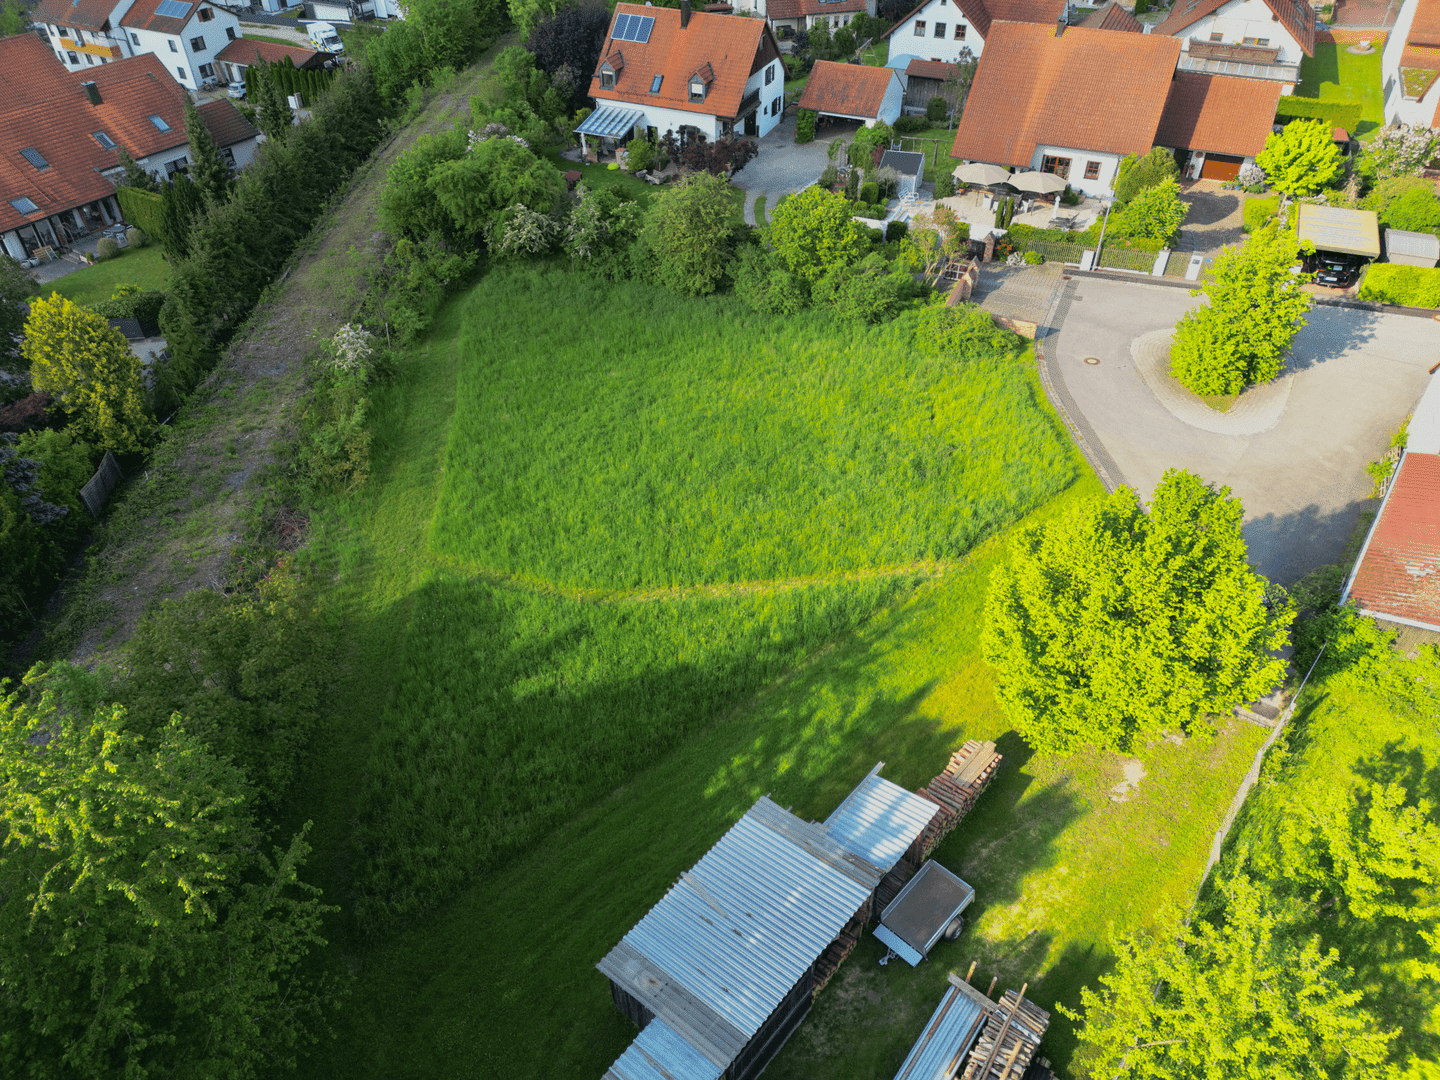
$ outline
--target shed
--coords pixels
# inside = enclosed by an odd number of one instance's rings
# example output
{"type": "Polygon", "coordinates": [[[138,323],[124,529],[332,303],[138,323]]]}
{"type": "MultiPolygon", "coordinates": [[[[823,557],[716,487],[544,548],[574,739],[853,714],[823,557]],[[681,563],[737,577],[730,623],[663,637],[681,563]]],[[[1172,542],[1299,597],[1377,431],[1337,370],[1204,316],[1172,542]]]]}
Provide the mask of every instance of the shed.
{"type": "Polygon", "coordinates": [[[900,197],[917,191],[924,171],[925,159],[923,153],[905,152],[887,149],[880,160],[880,168],[892,167],[900,174],[899,193],[900,197]]]}
{"type": "Polygon", "coordinates": [[[1350,254],[1372,259],[1379,257],[1381,251],[1377,214],[1372,211],[1353,210],[1300,202],[1297,212],[1297,239],[1301,241],[1311,240],[1317,250],[1341,254],[1350,254]]]}
{"type": "Polygon", "coordinates": [[[987,1017],[987,1011],[977,999],[981,995],[963,992],[961,987],[951,983],[895,1076],[895,1080],[950,1080],[957,1074],[960,1064],[973,1045],[987,1017]]]}
{"type": "Polygon", "coordinates": [[[1433,234],[1398,230],[1387,228],[1385,232],[1385,248],[1387,260],[1395,264],[1422,267],[1433,267],[1440,263],[1440,238],[1433,234]]]}

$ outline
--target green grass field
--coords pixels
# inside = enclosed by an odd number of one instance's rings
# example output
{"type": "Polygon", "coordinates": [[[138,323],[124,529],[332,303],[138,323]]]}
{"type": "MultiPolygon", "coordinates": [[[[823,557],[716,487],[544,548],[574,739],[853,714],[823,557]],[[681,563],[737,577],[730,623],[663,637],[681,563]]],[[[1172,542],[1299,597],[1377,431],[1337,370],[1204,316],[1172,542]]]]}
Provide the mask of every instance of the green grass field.
{"type": "Polygon", "coordinates": [[[1316,42],[1313,56],[1303,58],[1300,67],[1300,79],[1295,92],[1300,97],[1359,102],[1363,107],[1363,121],[1358,131],[1350,133],[1358,137],[1384,125],[1384,104],[1381,67],[1381,52],[1378,48],[1370,55],[1358,55],[1347,52],[1345,44],[1316,42]]]}
{"type": "Polygon", "coordinates": [[[146,290],[164,290],[168,280],[168,266],[158,245],[152,244],[142,248],[125,248],[119,256],[76,271],[41,287],[45,296],[56,290],[75,303],[86,304],[110,298],[116,285],[135,284],[146,290]]]}

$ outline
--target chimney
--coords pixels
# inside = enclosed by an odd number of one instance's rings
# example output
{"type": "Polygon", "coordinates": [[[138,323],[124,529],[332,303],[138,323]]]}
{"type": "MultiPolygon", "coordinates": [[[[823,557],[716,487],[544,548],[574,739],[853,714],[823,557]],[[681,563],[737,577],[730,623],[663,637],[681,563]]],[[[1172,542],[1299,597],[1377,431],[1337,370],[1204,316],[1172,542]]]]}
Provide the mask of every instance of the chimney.
{"type": "Polygon", "coordinates": [[[691,7],[690,0],[681,0],[680,11],[680,25],[682,29],[687,28],[691,15],[691,7]]]}
{"type": "Polygon", "coordinates": [[[92,81],[88,81],[81,84],[91,104],[97,106],[104,102],[98,90],[96,83],[92,81]]]}
{"type": "Polygon", "coordinates": [[[1062,36],[1065,31],[1067,24],[1066,16],[1063,14],[1058,17],[1055,35],[1057,38],[1062,36]]]}

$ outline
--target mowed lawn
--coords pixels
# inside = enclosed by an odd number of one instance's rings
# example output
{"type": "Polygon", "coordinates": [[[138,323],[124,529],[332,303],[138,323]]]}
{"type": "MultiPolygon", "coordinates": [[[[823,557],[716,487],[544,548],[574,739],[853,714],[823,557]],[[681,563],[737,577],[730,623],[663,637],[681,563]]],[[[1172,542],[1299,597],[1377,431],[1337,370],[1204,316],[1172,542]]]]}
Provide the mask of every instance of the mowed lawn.
{"type": "MultiPolygon", "coordinates": [[[[978,642],[985,587],[1005,543],[994,535],[964,555],[910,571],[582,596],[434,552],[428,540],[454,464],[455,435],[473,404],[457,392],[473,359],[466,320],[497,313],[494,291],[505,271],[447,307],[429,341],[411,352],[395,382],[377,395],[374,481],[315,517],[313,557],[334,577],[325,605],[347,660],[295,821],[315,820],[310,877],[347,910],[333,923],[327,961],[357,976],[333,1039],[317,1048],[302,1070],[316,1077],[599,1077],[634,1036],[593,965],[760,794],[820,819],[880,759],[891,778],[912,788],[927,781],[965,738],[995,738],[1007,761],[978,808],[940,850],[940,859],[978,887],[971,928],[919,969],[880,966],[874,941],[863,942],[769,1072],[775,1076],[889,1079],[938,996],[947,970],[978,959],[980,976],[1029,990],[1043,1005],[1069,1000],[1107,963],[1109,925],[1123,931],[1147,920],[1160,898],[1189,896],[1226,803],[1264,732],[1234,724],[1209,743],[1163,741],[1137,754],[1147,773],[1136,788],[1117,792],[1126,762],[1110,753],[1034,759],[1000,716],[978,642]],[[382,843],[404,844],[407,834],[416,859],[408,867],[382,843]],[[475,857],[499,827],[513,842],[475,857]],[[376,792],[397,797],[391,814],[376,792]]],[[[1101,491],[1087,471],[1028,515],[1039,521],[1101,491]]],[[[535,447],[558,470],[585,467],[571,448],[588,437],[581,425],[535,447]]],[[[1069,1025],[1057,1016],[1044,1052],[1063,1067],[1074,1049],[1069,1025]]],[[[1012,372],[1051,434],[1055,428],[1028,363],[1012,372]]],[[[624,364],[641,332],[591,340],[593,349],[624,364]]],[[[533,351],[534,382],[555,381],[554,351],[533,351]]],[[[1067,449],[1055,475],[1067,479],[1084,469],[1067,449]]],[[[716,303],[667,300],[670,308],[712,313],[716,303]]]]}
{"type": "Polygon", "coordinates": [[[1359,102],[1363,107],[1362,117],[1368,125],[1351,135],[1363,134],[1384,125],[1384,103],[1381,70],[1381,51],[1378,47],[1370,55],[1358,55],[1347,52],[1347,44],[1316,42],[1313,56],[1303,58],[1300,67],[1300,80],[1295,91],[1298,96],[1328,100],[1359,102]]]}
{"type": "Polygon", "coordinates": [[[76,271],[40,288],[44,296],[56,291],[77,304],[88,304],[111,298],[115,287],[122,284],[139,286],[142,290],[164,290],[168,279],[168,265],[164,260],[161,246],[152,243],[144,248],[123,248],[119,256],[76,271]]]}

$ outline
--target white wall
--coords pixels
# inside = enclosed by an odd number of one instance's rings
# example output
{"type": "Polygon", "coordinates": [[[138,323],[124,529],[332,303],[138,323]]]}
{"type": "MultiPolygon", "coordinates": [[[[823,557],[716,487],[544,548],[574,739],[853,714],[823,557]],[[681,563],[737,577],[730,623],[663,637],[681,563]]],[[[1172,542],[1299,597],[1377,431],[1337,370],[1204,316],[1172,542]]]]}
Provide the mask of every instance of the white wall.
{"type": "Polygon", "coordinates": [[[216,63],[216,57],[232,39],[226,33],[226,27],[233,29],[237,38],[243,37],[238,18],[228,11],[206,5],[207,9],[215,12],[214,18],[203,23],[198,19],[198,7],[180,35],[163,34],[154,31],[122,27],[135,53],[154,53],[183,87],[193,90],[199,88],[202,78],[198,68],[205,63],[215,66],[214,78],[223,81],[224,74],[216,63]],[[196,37],[204,38],[205,49],[197,51],[191,48],[190,41],[196,37]],[[175,51],[170,50],[171,41],[175,46],[175,51]]]}
{"type": "MultiPolygon", "coordinates": [[[[46,26],[52,48],[61,62],[69,71],[77,72],[109,61],[134,55],[129,39],[116,28],[110,34],[73,27],[66,27],[62,30],[62,24],[39,24],[46,26]],[[120,57],[105,57],[76,50],[76,63],[70,63],[69,50],[62,45],[62,37],[80,44],[119,49],[120,57]]],[[[122,0],[115,10],[121,12],[129,9],[134,0],[122,0]]],[[[116,17],[112,15],[112,27],[116,17]]]]}
{"type": "MultiPolygon", "coordinates": [[[[902,81],[897,73],[893,74],[879,110],[877,119],[893,125],[902,112],[904,91],[902,81]]],[[[867,127],[875,124],[867,121],[867,127]]]]}
{"type": "MultiPolygon", "coordinates": [[[[770,132],[778,123],[783,112],[784,98],[784,68],[781,60],[776,59],[750,76],[745,87],[743,97],[758,89],[760,93],[760,105],[757,113],[758,133],[762,137],[770,132]],[[767,85],[765,81],[765,75],[768,70],[772,73],[772,81],[767,85]]],[[[743,132],[743,122],[739,128],[743,132]]]]}
{"type": "Polygon", "coordinates": [[[1199,20],[1176,35],[1184,40],[1187,51],[1191,40],[1209,42],[1211,34],[1220,33],[1223,44],[1243,44],[1246,37],[1268,40],[1268,47],[1279,49],[1278,62],[1297,65],[1305,56],[1296,40],[1275,16],[1263,0],[1233,0],[1214,13],[1199,20]]]}
{"type": "Polygon", "coordinates": [[[1420,100],[1406,100],[1400,74],[1400,62],[1418,5],[1418,0],[1405,0],[1400,10],[1396,23],[1387,40],[1382,55],[1382,87],[1385,93],[1384,115],[1388,123],[1420,124],[1428,127],[1433,124],[1440,98],[1440,78],[1435,82],[1420,100]]]}
{"type": "MultiPolygon", "coordinates": [[[[188,143],[183,143],[179,145],[150,155],[141,159],[136,162],[151,173],[157,180],[164,181],[168,176],[165,166],[167,162],[171,162],[188,155],[188,143]]],[[[180,137],[184,139],[184,132],[182,128],[179,133],[180,137]]]]}
{"type": "Polygon", "coordinates": [[[1070,158],[1071,162],[1068,180],[1070,186],[1089,195],[1100,196],[1112,194],[1114,181],[1122,155],[1054,146],[1037,146],[1030,165],[1037,171],[1042,168],[1043,158],[1047,156],[1070,158]],[[1099,178],[1092,180],[1085,180],[1086,163],[1100,161],[1099,178]]]}
{"type": "Polygon", "coordinates": [[[889,38],[890,45],[887,66],[903,71],[912,59],[931,60],[954,63],[960,58],[961,51],[967,47],[977,59],[983,50],[984,40],[952,0],[932,0],[926,6],[913,14],[897,27],[889,38]],[[945,24],[945,38],[934,37],[936,26],[941,23],[945,24]],[[917,22],[925,22],[924,37],[916,37],[915,32],[917,22]],[[964,40],[957,40],[955,36],[957,25],[965,28],[964,40]]]}

